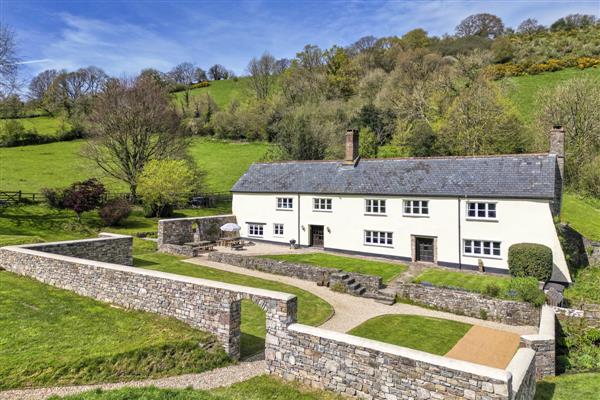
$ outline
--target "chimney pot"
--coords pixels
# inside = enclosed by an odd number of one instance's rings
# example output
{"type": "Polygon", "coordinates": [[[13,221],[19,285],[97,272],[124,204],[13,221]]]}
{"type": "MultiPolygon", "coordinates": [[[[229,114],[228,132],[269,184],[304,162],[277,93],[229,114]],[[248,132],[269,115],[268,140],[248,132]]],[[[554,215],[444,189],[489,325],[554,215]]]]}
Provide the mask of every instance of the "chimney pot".
{"type": "Polygon", "coordinates": [[[344,164],[354,164],[357,159],[359,155],[359,131],[356,129],[347,129],[345,136],[345,155],[344,164]]]}

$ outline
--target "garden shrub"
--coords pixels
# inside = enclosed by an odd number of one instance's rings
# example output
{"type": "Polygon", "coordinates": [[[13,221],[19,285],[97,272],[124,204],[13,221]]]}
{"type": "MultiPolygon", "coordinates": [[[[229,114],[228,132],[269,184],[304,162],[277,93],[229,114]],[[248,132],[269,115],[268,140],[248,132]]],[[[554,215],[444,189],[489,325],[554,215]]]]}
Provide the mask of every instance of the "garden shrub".
{"type": "Polygon", "coordinates": [[[562,334],[558,337],[557,348],[557,362],[559,371],[564,372],[582,372],[600,370],[600,329],[590,326],[586,319],[580,318],[570,318],[561,322],[562,334]]]}
{"type": "Polygon", "coordinates": [[[92,178],[85,181],[73,183],[65,192],[64,195],[63,204],[65,208],[72,210],[77,214],[78,221],[80,221],[83,212],[90,211],[100,206],[103,202],[106,191],[104,185],[94,178],[92,178]]]}
{"type": "Polygon", "coordinates": [[[104,223],[109,226],[114,226],[118,225],[125,219],[129,216],[132,210],[131,204],[127,200],[123,198],[117,198],[108,201],[99,211],[99,215],[104,223]]]}
{"type": "Polygon", "coordinates": [[[500,294],[501,290],[500,286],[496,283],[492,282],[493,283],[488,283],[485,287],[483,291],[483,294],[488,296],[491,297],[498,297],[500,294]]]}
{"type": "Polygon", "coordinates": [[[530,303],[536,306],[542,306],[545,302],[545,294],[539,287],[538,282],[534,277],[523,277],[521,278],[514,278],[510,280],[508,294],[519,299],[519,300],[530,303]]]}
{"type": "Polygon", "coordinates": [[[208,87],[210,86],[210,83],[207,81],[204,81],[190,85],[190,89],[194,89],[208,87]]]}
{"type": "Polygon", "coordinates": [[[549,280],[552,274],[553,262],[552,250],[548,247],[540,244],[530,243],[520,243],[509,246],[508,259],[509,270],[512,276],[517,277],[533,277],[540,281],[545,281],[549,280]]]}
{"type": "Polygon", "coordinates": [[[41,188],[41,192],[48,206],[54,209],[65,209],[64,203],[64,199],[66,190],[61,188],[41,188]]]}

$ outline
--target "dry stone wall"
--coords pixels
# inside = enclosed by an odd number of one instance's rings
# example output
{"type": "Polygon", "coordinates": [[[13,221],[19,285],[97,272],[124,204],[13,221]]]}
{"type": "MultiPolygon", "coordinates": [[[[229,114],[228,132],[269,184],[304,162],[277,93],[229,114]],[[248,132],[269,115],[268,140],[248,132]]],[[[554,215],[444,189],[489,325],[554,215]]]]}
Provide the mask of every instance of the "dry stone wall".
{"type": "Polygon", "coordinates": [[[234,215],[221,215],[218,216],[182,218],[178,218],[159,220],[158,225],[158,243],[159,249],[164,244],[182,245],[186,243],[198,241],[215,241],[220,238],[221,234],[220,227],[227,223],[235,223],[236,219],[234,215]]]}
{"type": "Polygon", "coordinates": [[[535,351],[535,371],[536,379],[540,380],[548,376],[554,376],[556,367],[556,350],[555,327],[556,316],[552,307],[546,305],[542,307],[538,334],[521,336],[521,347],[528,348],[535,351]]]}
{"type": "Polygon", "coordinates": [[[485,317],[491,320],[513,325],[534,326],[538,324],[540,313],[539,309],[529,303],[490,298],[477,293],[462,290],[408,283],[396,282],[394,288],[398,296],[416,303],[454,313],[479,318],[485,317]]]}
{"type": "Polygon", "coordinates": [[[192,326],[215,334],[231,357],[237,359],[240,355],[241,299],[248,299],[258,304],[266,312],[267,326],[267,350],[272,342],[269,338],[281,331],[285,331],[286,326],[296,321],[296,297],[288,294],[234,285],[114,264],[48,253],[19,246],[0,248],[0,267],[15,273],[31,277],[48,284],[75,292],[82,295],[128,308],[146,311],[177,318],[192,326]]]}

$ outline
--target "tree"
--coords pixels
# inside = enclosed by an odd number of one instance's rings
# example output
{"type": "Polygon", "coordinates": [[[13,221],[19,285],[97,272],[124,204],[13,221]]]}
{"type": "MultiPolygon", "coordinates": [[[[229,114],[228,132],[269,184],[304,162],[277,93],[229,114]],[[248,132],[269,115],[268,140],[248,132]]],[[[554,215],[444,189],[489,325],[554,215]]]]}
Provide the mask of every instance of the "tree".
{"type": "Polygon", "coordinates": [[[50,70],[45,70],[41,72],[32,79],[29,85],[29,98],[33,100],[36,104],[45,109],[46,111],[51,113],[50,107],[47,107],[47,102],[45,101],[54,81],[59,74],[57,70],[52,69],[50,70]]]}
{"type": "Polygon", "coordinates": [[[565,164],[565,183],[576,188],[582,175],[581,171],[600,153],[600,112],[600,87],[597,80],[590,78],[579,78],[567,81],[552,89],[548,89],[540,93],[539,113],[537,117],[537,126],[541,128],[540,136],[545,138],[545,134],[554,126],[558,125],[563,127],[566,133],[565,142],[566,149],[565,164]]]}
{"type": "Polygon", "coordinates": [[[494,58],[494,62],[499,63],[505,63],[511,61],[513,58],[515,53],[515,49],[510,39],[506,37],[501,37],[494,40],[492,44],[491,49],[494,58]]]}
{"type": "Polygon", "coordinates": [[[429,124],[422,120],[420,121],[416,121],[403,146],[409,151],[410,156],[417,157],[428,157],[436,155],[435,145],[436,145],[437,136],[429,124]]]}
{"type": "Polygon", "coordinates": [[[278,75],[282,73],[290,67],[291,63],[290,59],[285,58],[281,58],[281,59],[276,60],[274,68],[274,75],[278,75]]]}
{"type": "Polygon", "coordinates": [[[72,184],[64,193],[63,204],[65,208],[73,210],[77,215],[78,221],[81,221],[81,216],[83,212],[91,211],[101,205],[106,191],[104,185],[94,178],[92,178],[85,181],[72,184]]]}
{"type": "Polygon", "coordinates": [[[139,175],[149,161],[154,159],[175,158],[183,155],[188,143],[185,137],[179,130],[180,120],[165,89],[148,77],[140,77],[134,80],[111,80],[103,92],[96,97],[88,119],[91,138],[84,151],[84,155],[91,160],[110,176],[128,184],[131,198],[135,200],[137,193],[137,182],[139,175]]]}
{"type": "Polygon", "coordinates": [[[206,72],[201,68],[199,67],[198,66],[195,70],[194,75],[195,81],[198,82],[203,82],[208,80],[206,72]]]}
{"type": "Polygon", "coordinates": [[[224,66],[219,64],[214,64],[216,65],[211,66],[208,71],[208,77],[212,80],[218,80],[227,79],[227,78],[229,74],[227,70],[224,66]]]}
{"type": "Polygon", "coordinates": [[[545,30],[545,28],[543,25],[539,24],[537,19],[536,19],[529,18],[521,22],[517,29],[517,32],[523,34],[533,34],[541,32],[545,30]]]}
{"type": "Polygon", "coordinates": [[[250,79],[250,83],[254,90],[258,100],[265,100],[268,96],[273,85],[276,62],[275,58],[269,53],[265,52],[258,60],[255,56],[248,64],[247,69],[250,79]]]}
{"type": "Polygon", "coordinates": [[[371,35],[362,37],[348,47],[347,50],[351,55],[355,55],[364,52],[372,50],[376,44],[377,38],[371,35]]]}
{"type": "Polygon", "coordinates": [[[584,28],[589,26],[593,26],[598,21],[597,17],[593,15],[577,14],[571,14],[559,19],[553,23],[550,27],[552,31],[577,29],[584,28]]]}
{"type": "Polygon", "coordinates": [[[143,69],[140,73],[140,78],[148,78],[152,79],[161,86],[166,86],[168,83],[168,78],[165,73],[153,68],[145,68],[147,69],[143,69]]]}
{"type": "Polygon", "coordinates": [[[180,84],[189,85],[193,83],[196,77],[196,68],[192,63],[188,62],[183,62],[174,67],[168,74],[168,75],[173,82],[180,84]]]}
{"type": "Polygon", "coordinates": [[[489,38],[495,38],[502,35],[504,32],[504,25],[501,19],[493,14],[485,13],[480,13],[469,16],[461,21],[461,22],[456,28],[456,34],[459,36],[477,36],[489,38]]]}
{"type": "Polygon", "coordinates": [[[358,80],[358,72],[343,48],[335,46],[325,52],[326,66],[326,76],[329,86],[329,95],[332,97],[336,97],[349,98],[355,91],[358,80]]]}
{"type": "Polygon", "coordinates": [[[15,33],[7,26],[1,23],[0,24],[0,95],[7,95],[13,92],[17,85],[17,81],[18,65],[19,59],[17,55],[16,40],[15,33]]]}
{"type": "Polygon", "coordinates": [[[196,186],[196,176],[185,160],[165,159],[163,160],[153,160],[147,163],[143,171],[139,177],[138,185],[138,190],[147,211],[146,215],[155,214],[152,216],[169,216],[171,210],[175,206],[186,202],[196,186]]]}
{"type": "Polygon", "coordinates": [[[428,32],[424,30],[419,28],[418,29],[414,29],[408,32],[402,36],[402,44],[410,49],[423,48],[427,47],[431,42],[431,40],[428,36],[428,32]]]}
{"type": "Polygon", "coordinates": [[[64,70],[59,72],[46,93],[45,108],[54,112],[62,109],[66,111],[69,119],[79,113],[87,114],[90,101],[89,97],[97,94],[103,90],[108,80],[108,76],[102,69],[92,66],[85,68],[81,68],[72,72],[68,72],[64,70]]]}

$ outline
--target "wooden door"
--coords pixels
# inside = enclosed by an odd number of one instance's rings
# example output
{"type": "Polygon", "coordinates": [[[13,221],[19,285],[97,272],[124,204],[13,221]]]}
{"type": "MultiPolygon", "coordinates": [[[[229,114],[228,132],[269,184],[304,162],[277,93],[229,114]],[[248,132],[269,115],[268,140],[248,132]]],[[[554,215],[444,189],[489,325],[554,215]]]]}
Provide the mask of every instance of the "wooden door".
{"type": "Polygon", "coordinates": [[[324,226],[310,225],[310,230],[311,238],[310,245],[316,247],[324,247],[324,226]]]}
{"type": "Polygon", "coordinates": [[[430,262],[434,262],[434,238],[416,238],[416,261],[430,262]]]}

